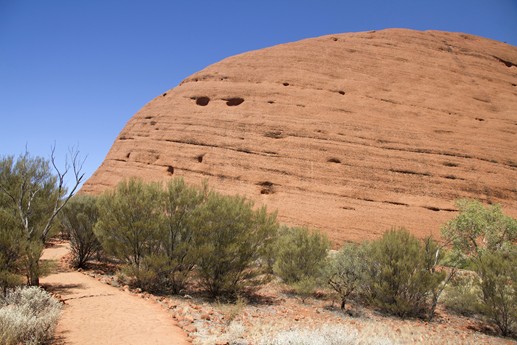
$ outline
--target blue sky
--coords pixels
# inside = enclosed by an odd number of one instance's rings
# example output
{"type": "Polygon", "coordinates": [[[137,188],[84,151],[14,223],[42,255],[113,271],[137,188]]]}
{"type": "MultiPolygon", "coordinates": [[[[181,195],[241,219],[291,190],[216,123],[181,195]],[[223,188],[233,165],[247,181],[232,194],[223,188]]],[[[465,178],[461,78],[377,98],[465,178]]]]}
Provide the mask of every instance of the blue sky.
{"type": "Polygon", "coordinates": [[[21,154],[27,145],[30,154],[49,157],[51,147],[55,142],[60,163],[69,146],[78,146],[83,156],[87,156],[83,170],[88,178],[101,163],[116,137],[133,114],[153,98],[176,85],[189,75],[228,56],[273,45],[326,34],[397,28],[464,32],[498,40],[517,46],[517,0],[483,0],[333,1],[327,0],[263,1],[182,1],[148,0],[144,1],[78,0],[0,0],[0,156],[21,154]]]}

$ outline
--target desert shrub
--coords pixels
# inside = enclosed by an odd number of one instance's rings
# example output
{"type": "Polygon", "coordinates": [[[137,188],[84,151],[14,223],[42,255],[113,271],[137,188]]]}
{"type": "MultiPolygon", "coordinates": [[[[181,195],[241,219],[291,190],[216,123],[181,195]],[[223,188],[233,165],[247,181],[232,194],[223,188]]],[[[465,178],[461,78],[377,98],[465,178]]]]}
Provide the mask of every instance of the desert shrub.
{"type": "Polygon", "coordinates": [[[82,267],[102,248],[93,230],[98,218],[99,212],[97,207],[96,200],[93,196],[82,195],[73,197],[60,214],[61,225],[69,236],[71,250],[73,258],[72,264],[77,268],[82,267]]]}
{"type": "Polygon", "coordinates": [[[195,211],[206,201],[208,194],[208,187],[205,182],[202,188],[197,188],[187,185],[183,179],[174,179],[167,184],[165,189],[162,193],[162,204],[163,212],[162,223],[160,229],[160,241],[159,254],[152,260],[160,262],[160,267],[156,266],[159,269],[158,276],[163,278],[159,285],[163,288],[168,287],[173,293],[177,293],[184,288],[187,281],[197,261],[198,255],[198,247],[194,240],[197,229],[195,219],[194,221],[195,211]]]}
{"type": "Polygon", "coordinates": [[[318,278],[312,277],[305,277],[299,281],[291,283],[291,286],[295,294],[300,297],[303,304],[306,300],[313,295],[314,295],[315,291],[319,284],[318,278]]]}
{"type": "Polygon", "coordinates": [[[459,258],[461,264],[474,270],[480,279],[473,280],[481,291],[481,303],[478,309],[490,318],[499,328],[503,335],[509,335],[512,331],[512,327],[517,321],[516,311],[517,307],[517,220],[503,214],[499,205],[484,206],[480,202],[471,200],[460,200],[456,202],[460,214],[442,227],[442,236],[451,243],[459,258]]]}
{"type": "Polygon", "coordinates": [[[475,272],[467,271],[461,271],[452,279],[450,284],[446,288],[442,300],[445,307],[455,312],[466,316],[470,316],[480,312],[481,310],[482,293],[479,284],[479,277],[475,272]]]}
{"type": "Polygon", "coordinates": [[[367,244],[360,245],[352,244],[345,244],[338,252],[331,256],[325,268],[325,278],[328,284],[338,295],[341,301],[341,309],[344,309],[347,299],[361,287],[365,281],[368,268],[368,253],[367,244]]]}
{"type": "MultiPolygon", "coordinates": [[[[21,283],[22,260],[24,247],[24,240],[22,236],[23,234],[21,230],[17,225],[14,219],[14,214],[8,210],[2,207],[2,204],[0,200],[0,295],[6,292],[7,288],[11,288],[21,283]]],[[[0,194],[0,199],[3,197],[0,194]]]]}
{"type": "Polygon", "coordinates": [[[49,340],[52,336],[60,314],[61,305],[47,293],[43,290],[37,287],[20,288],[9,291],[7,294],[0,302],[0,343],[7,345],[29,344],[33,345],[42,344],[49,340]]]}
{"type": "Polygon", "coordinates": [[[291,228],[283,227],[280,232],[276,244],[274,272],[288,284],[294,284],[306,280],[317,280],[321,275],[322,269],[324,266],[330,244],[328,239],[325,235],[315,231],[311,232],[306,228],[301,228],[295,227],[291,228]]]}
{"type": "Polygon", "coordinates": [[[480,277],[479,283],[482,293],[482,298],[481,311],[492,319],[499,328],[502,334],[506,336],[517,330],[515,326],[517,325],[517,247],[512,251],[485,251],[475,263],[476,270],[480,277]]]}
{"type": "Polygon", "coordinates": [[[266,249],[273,242],[277,229],[276,214],[268,214],[264,207],[257,210],[252,209],[253,203],[241,197],[235,196],[223,196],[216,193],[209,193],[206,201],[195,213],[194,218],[197,228],[195,242],[199,249],[197,261],[198,272],[204,286],[212,297],[224,295],[233,296],[243,288],[250,287],[260,282],[260,278],[264,272],[264,267],[259,267],[260,260],[263,256],[266,249]]]}
{"type": "Polygon", "coordinates": [[[133,179],[119,183],[115,189],[107,192],[98,198],[98,220],[94,227],[94,231],[104,250],[127,264],[127,271],[136,278],[137,285],[141,283],[140,278],[142,260],[146,257],[157,252],[160,245],[159,240],[162,213],[160,209],[160,185],[153,183],[144,183],[140,180],[133,179]]]}
{"type": "Polygon", "coordinates": [[[440,284],[446,275],[442,272],[436,272],[430,268],[429,258],[423,244],[405,229],[395,229],[386,232],[381,239],[372,242],[368,251],[368,272],[363,292],[370,303],[374,306],[386,312],[403,317],[410,316],[421,316],[429,313],[433,292],[440,284]]]}
{"type": "Polygon", "coordinates": [[[82,182],[81,163],[78,159],[78,153],[71,149],[69,163],[60,171],[57,167],[53,150],[49,161],[40,157],[32,157],[27,151],[16,159],[12,156],[0,157],[0,209],[15,215],[15,227],[5,227],[1,225],[0,232],[8,232],[15,231],[20,241],[20,247],[22,256],[20,261],[22,265],[19,270],[26,276],[28,285],[38,285],[42,270],[40,266],[40,259],[45,243],[53,235],[56,217],[72,196],[78,186],[82,182]],[[73,174],[72,188],[67,192],[65,185],[65,175],[72,170],[73,174]]]}
{"type": "Polygon", "coordinates": [[[482,251],[492,251],[503,250],[514,244],[517,239],[517,220],[503,214],[500,205],[490,205],[485,207],[479,201],[462,199],[455,202],[459,210],[459,215],[445,224],[442,228],[442,236],[452,244],[453,248],[463,255],[465,260],[476,259],[482,251]]]}

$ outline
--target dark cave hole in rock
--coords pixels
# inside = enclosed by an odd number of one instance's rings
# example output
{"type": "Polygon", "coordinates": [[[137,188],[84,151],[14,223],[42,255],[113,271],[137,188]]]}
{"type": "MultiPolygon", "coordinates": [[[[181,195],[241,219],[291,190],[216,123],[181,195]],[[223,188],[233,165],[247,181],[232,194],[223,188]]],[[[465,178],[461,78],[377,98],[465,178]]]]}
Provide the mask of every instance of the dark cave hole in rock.
{"type": "Polygon", "coordinates": [[[196,158],[199,163],[202,163],[204,158],[205,154],[201,154],[196,157],[196,158]]]}
{"type": "Polygon", "coordinates": [[[269,100],[271,101],[266,102],[269,104],[273,104],[276,102],[269,100]]]}
{"type": "Polygon", "coordinates": [[[345,95],[345,91],[341,90],[340,90],[337,92],[341,95],[345,95]]]}
{"type": "Polygon", "coordinates": [[[459,165],[459,164],[452,162],[446,162],[442,163],[444,166],[451,167],[458,167],[459,165]]]}
{"type": "Polygon", "coordinates": [[[174,173],[174,167],[169,165],[167,168],[167,172],[171,175],[175,174],[174,173]]]}
{"type": "Polygon", "coordinates": [[[268,181],[260,181],[262,182],[258,182],[257,185],[262,187],[260,191],[260,194],[273,194],[274,192],[274,185],[272,182],[268,181]]]}
{"type": "Polygon", "coordinates": [[[168,93],[163,93],[162,95],[164,98],[167,94],[168,93]]]}
{"type": "Polygon", "coordinates": [[[225,99],[227,107],[228,106],[237,106],[243,103],[244,101],[244,99],[239,97],[235,97],[233,98],[225,99]]]}
{"type": "Polygon", "coordinates": [[[482,122],[486,120],[482,118],[477,118],[479,117],[475,118],[475,120],[482,122]]]}
{"type": "Polygon", "coordinates": [[[269,131],[264,133],[264,136],[267,137],[271,138],[278,139],[284,138],[283,132],[280,130],[276,130],[278,131],[269,131]]]}
{"type": "Polygon", "coordinates": [[[285,83],[284,81],[283,86],[289,86],[290,84],[286,82],[285,83]]]}
{"type": "Polygon", "coordinates": [[[202,96],[204,97],[199,97],[195,98],[196,100],[196,104],[199,106],[206,106],[210,102],[210,98],[208,97],[202,96]]]}
{"type": "Polygon", "coordinates": [[[341,163],[341,160],[337,158],[333,157],[331,159],[330,157],[327,161],[327,162],[334,163],[341,163]]]}
{"type": "Polygon", "coordinates": [[[130,158],[130,154],[132,153],[127,153],[126,158],[129,159],[130,158]]]}

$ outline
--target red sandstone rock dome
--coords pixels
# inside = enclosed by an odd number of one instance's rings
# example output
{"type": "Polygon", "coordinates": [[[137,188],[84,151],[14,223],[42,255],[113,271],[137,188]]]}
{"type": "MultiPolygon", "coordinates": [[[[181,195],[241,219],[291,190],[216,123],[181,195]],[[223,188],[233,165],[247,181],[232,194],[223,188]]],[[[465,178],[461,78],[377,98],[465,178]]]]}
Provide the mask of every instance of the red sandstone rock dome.
{"type": "Polygon", "coordinates": [[[517,48],[497,41],[459,33],[392,29],[387,30],[324,36],[276,46],[230,57],[193,75],[174,88],[155,98],[130,119],[114,143],[103,163],[81,189],[86,193],[99,193],[131,175],[149,180],[165,180],[182,175],[187,182],[198,183],[206,177],[213,188],[224,193],[244,195],[279,212],[279,220],[292,225],[306,225],[322,229],[337,243],[349,240],[371,239],[393,226],[404,226],[419,236],[438,235],[440,226],[455,215],[454,199],[469,197],[502,204],[507,213],[517,216],[517,48]]]}

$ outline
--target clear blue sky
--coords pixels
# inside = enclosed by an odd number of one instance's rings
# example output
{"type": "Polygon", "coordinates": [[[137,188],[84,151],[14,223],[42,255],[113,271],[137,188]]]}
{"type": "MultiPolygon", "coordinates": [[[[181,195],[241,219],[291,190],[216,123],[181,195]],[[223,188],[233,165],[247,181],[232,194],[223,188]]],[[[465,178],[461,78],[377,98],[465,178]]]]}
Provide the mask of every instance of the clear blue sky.
{"type": "Polygon", "coordinates": [[[429,29],[469,33],[506,42],[517,47],[517,0],[416,0],[398,1],[376,0],[363,1],[299,0],[224,1],[108,0],[0,0],[0,156],[24,152],[26,144],[31,154],[48,157],[51,145],[56,143],[58,157],[63,158],[69,146],[78,145],[82,154],[88,156],[84,168],[87,178],[100,165],[116,137],[130,117],[154,97],[175,86],[187,76],[228,56],[273,45],[326,34],[396,28],[429,29]]]}

